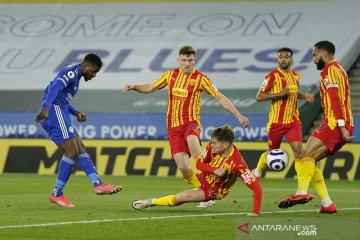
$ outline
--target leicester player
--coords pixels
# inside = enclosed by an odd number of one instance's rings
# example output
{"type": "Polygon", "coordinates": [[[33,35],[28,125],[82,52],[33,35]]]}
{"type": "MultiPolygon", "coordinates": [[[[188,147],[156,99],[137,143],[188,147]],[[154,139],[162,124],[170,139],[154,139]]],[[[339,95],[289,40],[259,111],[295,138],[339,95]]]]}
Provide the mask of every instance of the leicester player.
{"type": "Polygon", "coordinates": [[[80,112],[70,105],[70,101],[74,98],[78,90],[81,78],[84,77],[86,82],[97,76],[96,75],[102,67],[102,61],[96,54],[90,53],[83,60],[80,64],[65,67],[59,71],[57,75],[52,80],[47,87],[44,93],[39,113],[35,117],[35,123],[40,122],[42,126],[48,134],[50,139],[62,150],[63,154],[58,167],[58,173],[54,189],[49,198],[50,201],[62,207],[76,207],[66,197],[63,192],[65,186],[68,181],[75,162],[79,165],[91,181],[93,185],[95,193],[100,195],[105,194],[115,194],[121,190],[121,186],[103,183],[100,179],[93,163],[90,159],[85,147],[79,135],[73,126],[71,120],[70,115],[76,116],[78,122],[82,122],[86,121],[87,117],[84,113],[80,112]]]}

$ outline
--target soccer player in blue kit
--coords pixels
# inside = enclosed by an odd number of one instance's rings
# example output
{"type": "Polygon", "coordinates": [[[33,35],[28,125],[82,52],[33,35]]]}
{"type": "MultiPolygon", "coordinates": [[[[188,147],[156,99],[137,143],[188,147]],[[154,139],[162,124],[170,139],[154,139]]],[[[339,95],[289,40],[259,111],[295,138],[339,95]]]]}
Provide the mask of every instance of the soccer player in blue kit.
{"type": "Polygon", "coordinates": [[[57,178],[53,192],[49,196],[50,201],[62,207],[76,207],[66,197],[63,191],[66,184],[69,179],[75,160],[91,181],[94,187],[94,192],[99,195],[108,194],[114,194],[120,191],[122,187],[117,185],[108,184],[101,181],[94,165],[86,151],[86,149],[79,135],[73,126],[70,118],[70,114],[76,116],[78,122],[83,122],[87,120],[87,116],[70,105],[70,102],[74,97],[78,90],[81,77],[84,77],[85,81],[92,80],[102,67],[102,61],[100,57],[95,54],[91,53],[86,55],[82,62],[79,64],[67,66],[60,70],[47,87],[44,93],[39,113],[35,117],[35,123],[40,122],[42,126],[49,135],[50,139],[61,148],[63,154],[58,167],[58,173],[57,178]]]}

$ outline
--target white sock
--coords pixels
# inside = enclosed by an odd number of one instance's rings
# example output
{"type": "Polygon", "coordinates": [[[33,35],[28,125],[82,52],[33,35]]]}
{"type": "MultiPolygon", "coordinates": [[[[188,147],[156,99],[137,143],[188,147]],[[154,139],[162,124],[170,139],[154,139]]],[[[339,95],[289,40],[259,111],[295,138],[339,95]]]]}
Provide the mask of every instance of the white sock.
{"type": "Polygon", "coordinates": [[[305,195],[308,193],[306,191],[302,190],[298,190],[296,193],[296,195],[305,195]]]}
{"type": "Polygon", "coordinates": [[[253,171],[252,171],[256,178],[257,177],[261,177],[262,173],[263,172],[259,172],[257,169],[253,169],[253,171]]]}
{"type": "Polygon", "coordinates": [[[331,197],[326,197],[328,198],[322,199],[322,205],[323,207],[327,207],[334,202],[329,198],[331,197]]]}

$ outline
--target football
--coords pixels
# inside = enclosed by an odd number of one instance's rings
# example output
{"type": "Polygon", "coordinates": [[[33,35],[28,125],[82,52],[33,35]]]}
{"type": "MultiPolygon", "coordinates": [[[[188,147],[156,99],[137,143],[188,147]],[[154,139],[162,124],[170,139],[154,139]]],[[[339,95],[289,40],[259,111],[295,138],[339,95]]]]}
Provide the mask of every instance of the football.
{"type": "Polygon", "coordinates": [[[280,171],[284,169],[288,164],[288,154],[284,151],[280,149],[274,149],[270,151],[269,151],[267,155],[267,164],[269,168],[275,171],[280,171]]]}

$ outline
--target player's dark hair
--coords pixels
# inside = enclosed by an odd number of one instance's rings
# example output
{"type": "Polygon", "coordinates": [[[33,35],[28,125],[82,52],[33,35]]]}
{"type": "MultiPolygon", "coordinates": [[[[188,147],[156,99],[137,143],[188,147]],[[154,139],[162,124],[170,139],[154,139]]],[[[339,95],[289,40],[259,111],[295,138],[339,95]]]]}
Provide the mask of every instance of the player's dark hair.
{"type": "Polygon", "coordinates": [[[89,53],[91,54],[87,54],[84,59],[84,62],[87,62],[96,66],[100,68],[102,67],[102,62],[101,58],[97,55],[93,53],[89,53]]]}
{"type": "Polygon", "coordinates": [[[219,127],[213,130],[211,136],[212,138],[216,138],[218,141],[222,141],[230,143],[230,144],[233,143],[234,139],[234,133],[230,126],[229,125],[225,125],[221,127],[219,127]]]}
{"type": "Polygon", "coordinates": [[[324,50],[333,55],[335,54],[335,45],[331,42],[326,40],[324,41],[320,41],[315,44],[314,47],[317,47],[319,49],[324,50]]]}
{"type": "Polygon", "coordinates": [[[195,56],[196,52],[193,47],[186,45],[182,47],[179,50],[179,55],[189,55],[194,54],[195,56]]]}
{"type": "Polygon", "coordinates": [[[284,52],[282,51],[287,52],[289,52],[291,56],[293,56],[293,52],[292,49],[291,49],[287,47],[283,47],[279,49],[277,53],[284,52]]]}

